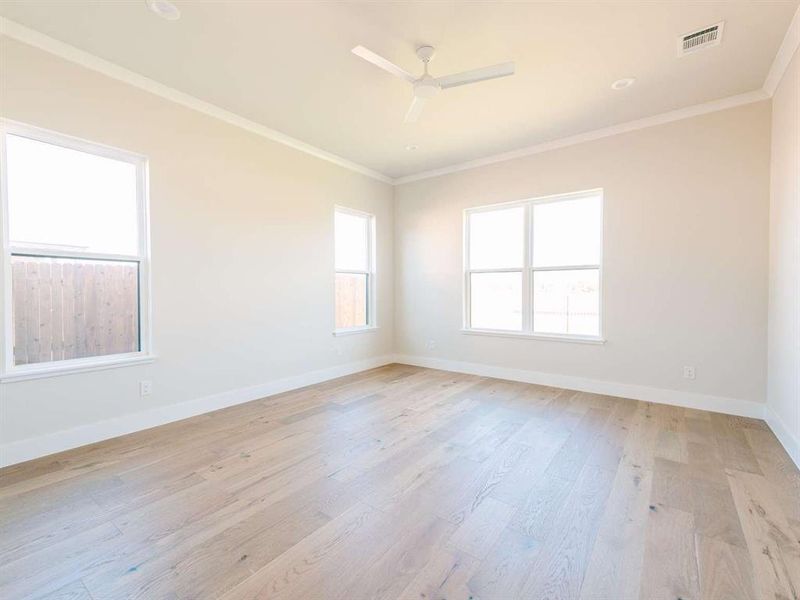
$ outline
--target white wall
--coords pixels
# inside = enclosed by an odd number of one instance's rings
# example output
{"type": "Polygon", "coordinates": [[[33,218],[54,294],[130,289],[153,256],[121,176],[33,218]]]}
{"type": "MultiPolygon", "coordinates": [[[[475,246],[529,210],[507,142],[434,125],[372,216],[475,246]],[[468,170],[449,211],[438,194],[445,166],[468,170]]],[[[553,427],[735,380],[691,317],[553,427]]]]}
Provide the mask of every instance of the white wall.
{"type": "MultiPolygon", "coordinates": [[[[0,39],[0,112],[1,116],[147,155],[150,159],[154,340],[158,360],[153,364],[0,385],[0,443],[9,448],[30,439],[81,426],[86,436],[104,430],[85,426],[150,409],[149,417],[136,421],[145,427],[160,412],[176,415],[174,404],[324,369],[336,374],[338,366],[360,361],[361,366],[391,353],[393,341],[392,190],[391,186],[283,146],[6,38],[0,39]],[[333,204],[341,204],[374,213],[378,219],[378,331],[338,338],[333,338],[333,204]],[[153,380],[153,396],[139,398],[138,380],[153,380]]],[[[119,434],[119,424],[106,430],[119,434]]]]}
{"type": "Polygon", "coordinates": [[[770,227],[768,389],[769,423],[793,455],[795,462],[800,463],[800,52],[796,52],[773,98],[772,129],[770,227]]]}
{"type": "MultiPolygon", "coordinates": [[[[187,402],[217,394],[235,400],[305,380],[306,373],[332,374],[378,362],[392,353],[444,367],[490,366],[498,376],[520,376],[575,387],[583,385],[611,393],[758,415],[767,395],[767,317],[770,156],[770,101],[766,101],[484,167],[392,187],[257,136],[14,41],[0,37],[0,115],[150,156],[155,364],[0,385],[0,462],[4,448],[54,450],[71,439],[151,425],[159,415],[177,419],[187,402]],[[603,346],[461,335],[462,210],[468,207],[597,187],[605,188],[604,332],[608,342],[603,346]],[[332,205],[349,205],[378,215],[379,331],[334,339],[333,335],[332,205]],[[140,399],[138,380],[154,381],[154,395],[140,399]],[[697,380],[682,379],[683,365],[697,367],[697,380]]],[[[797,58],[775,101],[773,153],[787,158],[773,167],[773,238],[770,376],[770,407],[797,433],[797,380],[789,379],[799,353],[784,323],[797,323],[797,233],[797,152],[797,138],[783,133],[797,127],[797,58]],[[776,204],[795,216],[794,224],[776,216],[776,204]],[[776,293],[785,288],[796,305],[780,303],[776,293]],[[791,191],[777,194],[776,180],[791,191]]],[[[215,399],[191,405],[198,411],[213,407],[215,399]]]]}
{"type": "Polygon", "coordinates": [[[766,360],[770,119],[770,103],[765,101],[548,152],[397,186],[395,192],[396,351],[424,364],[473,369],[475,364],[501,368],[483,372],[521,377],[556,384],[580,386],[654,400],[664,400],[757,415],[766,396],[766,360]],[[604,346],[462,334],[462,212],[464,208],[593,188],[604,188],[604,346]],[[682,379],[683,365],[696,366],[697,380],[682,379]],[[627,384],[612,387],[597,381],[627,384]],[[435,349],[427,348],[428,339],[435,341],[435,349]]]}

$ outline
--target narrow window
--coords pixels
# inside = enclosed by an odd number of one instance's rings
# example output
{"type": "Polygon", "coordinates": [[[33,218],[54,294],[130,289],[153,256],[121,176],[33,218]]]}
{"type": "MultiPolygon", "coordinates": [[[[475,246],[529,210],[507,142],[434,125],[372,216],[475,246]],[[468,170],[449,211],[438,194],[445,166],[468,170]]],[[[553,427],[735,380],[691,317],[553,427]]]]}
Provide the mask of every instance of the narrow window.
{"type": "Polygon", "coordinates": [[[20,125],[3,123],[2,152],[7,222],[4,264],[10,286],[5,299],[9,331],[4,331],[5,347],[4,373],[9,374],[40,371],[45,369],[79,367],[112,357],[140,357],[148,348],[146,315],[148,266],[145,195],[145,159],[135,155],[20,125]]]}
{"type": "Polygon", "coordinates": [[[522,290],[524,267],[525,208],[521,205],[508,208],[474,212],[469,215],[470,238],[469,259],[469,287],[471,291],[470,320],[472,327],[479,329],[517,331],[522,331],[522,290]]]}
{"type": "Polygon", "coordinates": [[[504,332],[553,337],[599,339],[601,335],[600,299],[602,234],[602,191],[594,191],[539,199],[505,205],[471,209],[465,212],[465,328],[469,330],[504,332]]]}
{"type": "Polygon", "coordinates": [[[370,328],[375,326],[374,271],[374,216],[345,208],[337,207],[335,213],[335,332],[344,332],[370,328]]]}
{"type": "Polygon", "coordinates": [[[533,277],[533,329],[534,333],[600,336],[600,262],[602,223],[601,200],[599,194],[581,198],[558,200],[533,204],[533,277]]]}

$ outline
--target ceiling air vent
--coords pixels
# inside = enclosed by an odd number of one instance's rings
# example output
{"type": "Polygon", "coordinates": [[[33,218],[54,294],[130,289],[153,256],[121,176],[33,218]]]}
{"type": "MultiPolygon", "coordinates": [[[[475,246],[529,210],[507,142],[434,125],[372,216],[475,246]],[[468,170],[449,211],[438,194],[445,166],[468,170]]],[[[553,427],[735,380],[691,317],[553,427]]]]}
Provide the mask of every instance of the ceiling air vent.
{"type": "Polygon", "coordinates": [[[723,32],[724,21],[716,24],[684,35],[678,38],[678,56],[684,56],[706,48],[712,47],[720,44],[723,32]]]}

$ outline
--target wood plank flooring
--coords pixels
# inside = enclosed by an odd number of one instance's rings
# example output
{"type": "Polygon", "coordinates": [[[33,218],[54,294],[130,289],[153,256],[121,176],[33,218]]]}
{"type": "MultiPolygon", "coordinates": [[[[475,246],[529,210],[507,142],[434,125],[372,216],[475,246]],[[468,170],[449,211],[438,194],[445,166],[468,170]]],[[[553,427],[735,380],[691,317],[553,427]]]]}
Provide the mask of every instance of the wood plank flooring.
{"type": "Polygon", "coordinates": [[[591,394],[398,365],[392,365],[0,470],[0,599],[115,599],[505,600],[524,598],[539,600],[798,600],[800,589],[800,473],[762,421],[591,394]]]}

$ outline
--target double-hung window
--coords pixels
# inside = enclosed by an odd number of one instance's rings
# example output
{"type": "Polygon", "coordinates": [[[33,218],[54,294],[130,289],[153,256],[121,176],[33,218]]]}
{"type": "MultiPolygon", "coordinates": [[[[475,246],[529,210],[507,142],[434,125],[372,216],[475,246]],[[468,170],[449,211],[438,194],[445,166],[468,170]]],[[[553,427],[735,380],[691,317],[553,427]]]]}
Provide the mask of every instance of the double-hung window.
{"type": "Polygon", "coordinates": [[[375,232],[374,217],[366,213],[342,207],[335,207],[335,329],[336,334],[368,330],[375,327],[375,232]]]}
{"type": "Polygon", "coordinates": [[[601,339],[602,190],[595,190],[465,210],[464,326],[466,331],[513,334],[595,341],[601,339]]]}
{"type": "Polygon", "coordinates": [[[146,160],[141,156],[4,120],[0,134],[0,157],[2,165],[4,319],[2,377],[6,380],[105,367],[149,360],[149,268],[146,193],[146,160]]]}

